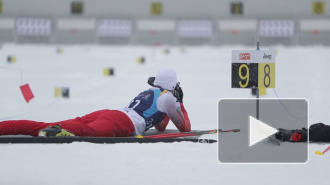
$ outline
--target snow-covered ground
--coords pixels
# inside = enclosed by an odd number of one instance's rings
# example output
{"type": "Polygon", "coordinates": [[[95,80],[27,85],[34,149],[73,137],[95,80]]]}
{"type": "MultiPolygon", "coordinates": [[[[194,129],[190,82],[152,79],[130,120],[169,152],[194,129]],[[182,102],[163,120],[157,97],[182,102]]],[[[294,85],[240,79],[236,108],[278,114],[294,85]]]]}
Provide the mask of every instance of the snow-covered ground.
{"type": "MultiPolygon", "coordinates": [[[[154,76],[156,71],[162,66],[168,66],[175,69],[184,92],[184,103],[189,114],[193,129],[217,129],[217,101],[221,98],[252,98],[251,90],[231,89],[231,50],[254,49],[256,47],[234,46],[211,47],[207,46],[189,47],[168,47],[124,46],[120,47],[91,45],[83,46],[21,45],[5,44],[0,51],[0,120],[15,119],[25,119],[52,122],[81,116],[99,109],[116,109],[126,106],[139,92],[149,88],[147,83],[148,76],[154,76]],[[35,97],[30,103],[26,103],[18,87],[26,83],[30,85],[35,97]],[[70,91],[70,98],[54,98],[55,87],[68,87],[70,91]],[[104,68],[114,68],[115,76],[103,76],[104,68]],[[8,63],[7,58],[10,54],[18,59],[15,63],[8,63]],[[145,57],[145,64],[137,62],[140,57],[145,57]],[[63,49],[63,53],[56,53],[58,48],[63,49]]],[[[0,144],[0,184],[18,185],[23,184],[75,184],[79,185],[130,184],[229,184],[237,185],[244,184],[306,184],[327,183],[328,168],[330,164],[330,154],[319,156],[313,152],[327,148],[328,144],[310,144],[309,153],[309,160],[307,164],[221,164],[217,161],[218,157],[217,144],[209,144],[180,142],[182,143],[132,144],[99,144],[83,143],[61,144],[0,144]]],[[[299,47],[289,47],[279,46],[265,47],[261,45],[261,49],[274,49],[276,53],[276,90],[269,89],[263,98],[304,98],[309,99],[309,123],[322,122],[330,124],[329,76],[330,60],[330,47],[319,46],[299,47]]],[[[202,137],[216,139],[215,134],[202,137]]],[[[168,127],[174,129],[173,124],[168,127]]]]}

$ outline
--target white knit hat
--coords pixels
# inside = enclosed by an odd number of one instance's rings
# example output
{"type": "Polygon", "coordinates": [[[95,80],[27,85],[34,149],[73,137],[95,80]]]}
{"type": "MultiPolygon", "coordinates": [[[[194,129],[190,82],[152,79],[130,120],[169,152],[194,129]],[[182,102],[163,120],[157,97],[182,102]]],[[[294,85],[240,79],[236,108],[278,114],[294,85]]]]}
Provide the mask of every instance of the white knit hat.
{"type": "Polygon", "coordinates": [[[177,78],[176,73],[173,69],[169,68],[163,68],[159,70],[158,70],[156,74],[156,79],[155,77],[154,85],[156,85],[162,87],[164,89],[169,90],[173,90],[175,87],[177,83],[177,78]]]}

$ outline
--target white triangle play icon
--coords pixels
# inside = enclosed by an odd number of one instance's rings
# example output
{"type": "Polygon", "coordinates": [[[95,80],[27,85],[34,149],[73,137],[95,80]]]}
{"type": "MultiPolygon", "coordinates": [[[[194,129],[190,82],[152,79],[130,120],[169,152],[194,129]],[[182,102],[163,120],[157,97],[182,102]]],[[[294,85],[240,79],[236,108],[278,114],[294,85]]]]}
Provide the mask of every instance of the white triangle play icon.
{"type": "Polygon", "coordinates": [[[271,135],[272,135],[279,131],[278,130],[262,122],[251,116],[250,115],[249,122],[250,126],[249,131],[249,146],[251,146],[270,136],[271,135]]]}

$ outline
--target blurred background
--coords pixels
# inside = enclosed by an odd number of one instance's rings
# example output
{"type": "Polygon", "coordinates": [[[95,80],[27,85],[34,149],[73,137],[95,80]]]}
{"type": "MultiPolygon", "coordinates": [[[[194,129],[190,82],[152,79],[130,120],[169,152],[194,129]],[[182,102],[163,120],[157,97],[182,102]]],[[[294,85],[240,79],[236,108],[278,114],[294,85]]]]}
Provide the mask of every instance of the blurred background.
{"type": "Polygon", "coordinates": [[[0,0],[0,43],[39,43],[62,44],[87,44],[138,45],[144,44],[149,45],[225,45],[232,44],[255,45],[258,40],[264,45],[282,44],[287,45],[330,45],[330,22],[329,18],[330,12],[330,0],[213,0],[177,0],[173,1],[159,0],[30,0],[0,0]]]}
{"type": "MultiPolygon", "coordinates": [[[[218,100],[222,98],[256,98],[251,89],[231,88],[232,50],[256,50],[256,42],[260,42],[260,48],[274,50],[276,54],[276,89],[268,89],[263,98],[306,98],[309,102],[309,113],[308,117],[310,124],[321,122],[330,124],[329,74],[330,62],[330,0],[69,0],[0,0],[0,121],[12,119],[24,119],[48,122],[59,121],[85,115],[93,111],[104,109],[116,109],[124,107],[140,92],[150,87],[146,81],[162,66],[171,67],[176,70],[184,92],[184,102],[194,130],[211,129],[218,128],[218,100]],[[29,92],[26,98],[21,87],[31,87],[34,99],[29,92]]],[[[58,179],[67,184],[130,184],[138,182],[145,184],[216,184],[220,179],[222,184],[238,185],[245,184],[277,184],[281,182],[290,182],[294,179],[296,184],[311,184],[327,182],[329,160],[313,154],[316,150],[324,151],[325,147],[321,144],[312,144],[309,153],[311,157],[307,165],[219,165],[217,144],[209,145],[180,142],[181,143],[96,145],[87,143],[79,143],[58,145],[0,144],[0,184],[58,184],[58,179]],[[145,175],[156,170],[158,175],[145,175]]],[[[204,138],[216,139],[217,135],[208,135],[204,138]]],[[[175,129],[174,124],[169,124],[168,129],[175,129]]],[[[233,110],[232,117],[241,113],[233,110]]],[[[285,147],[292,147],[291,143],[285,143],[285,147]]],[[[237,128],[235,124],[229,129],[237,128]]]]}

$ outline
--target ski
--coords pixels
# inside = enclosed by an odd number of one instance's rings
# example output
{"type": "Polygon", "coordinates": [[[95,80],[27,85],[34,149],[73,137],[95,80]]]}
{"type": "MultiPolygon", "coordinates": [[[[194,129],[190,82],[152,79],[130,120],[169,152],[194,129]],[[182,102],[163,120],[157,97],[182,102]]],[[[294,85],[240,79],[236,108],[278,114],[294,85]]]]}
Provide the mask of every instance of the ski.
{"type": "Polygon", "coordinates": [[[175,138],[182,137],[193,136],[197,136],[207,134],[225,133],[228,132],[240,132],[240,129],[223,130],[219,129],[214,129],[212,130],[204,130],[200,131],[184,132],[173,133],[159,134],[155,135],[141,136],[139,137],[146,138],[175,138]]]}
{"type": "Polygon", "coordinates": [[[32,143],[36,144],[41,143],[46,144],[46,143],[50,144],[69,143],[78,142],[101,143],[105,144],[126,143],[165,143],[182,142],[205,143],[213,143],[217,142],[217,140],[209,139],[192,139],[184,138],[186,139],[170,138],[146,138],[124,137],[13,137],[9,136],[11,137],[0,137],[0,143],[6,144],[10,143],[23,144],[32,143]]]}

